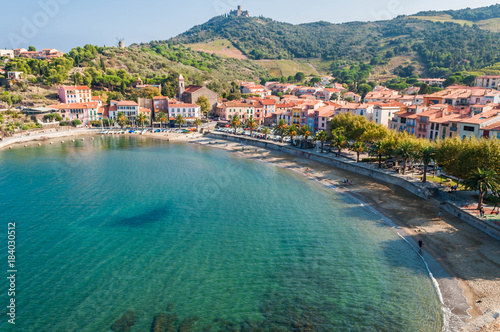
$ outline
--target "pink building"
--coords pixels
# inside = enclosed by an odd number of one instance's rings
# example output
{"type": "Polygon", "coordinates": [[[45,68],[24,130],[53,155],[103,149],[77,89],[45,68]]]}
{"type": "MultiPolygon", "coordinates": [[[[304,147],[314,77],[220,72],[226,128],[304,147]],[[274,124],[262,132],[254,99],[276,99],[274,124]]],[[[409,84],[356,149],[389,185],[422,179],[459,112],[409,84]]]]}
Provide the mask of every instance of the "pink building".
{"type": "Polygon", "coordinates": [[[59,96],[61,103],[84,103],[92,101],[92,92],[90,88],[86,86],[59,86],[59,96]]]}
{"type": "Polygon", "coordinates": [[[91,121],[100,121],[103,113],[99,106],[99,102],[95,101],[95,102],[80,103],[58,104],[49,107],[59,110],[64,121],[68,121],[79,120],[85,125],[89,125],[91,121]]]}

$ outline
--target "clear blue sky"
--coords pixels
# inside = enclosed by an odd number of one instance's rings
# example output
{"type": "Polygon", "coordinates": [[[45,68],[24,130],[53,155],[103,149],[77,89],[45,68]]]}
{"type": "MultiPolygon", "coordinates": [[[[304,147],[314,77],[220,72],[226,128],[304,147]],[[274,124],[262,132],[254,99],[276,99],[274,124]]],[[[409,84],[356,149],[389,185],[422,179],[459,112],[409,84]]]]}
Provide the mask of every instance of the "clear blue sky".
{"type": "Polygon", "coordinates": [[[83,0],[23,0],[21,1],[5,1],[2,5],[0,48],[14,48],[32,45],[38,49],[47,48],[56,48],[63,51],[69,51],[72,47],[84,45],[88,43],[101,46],[109,46],[117,44],[117,37],[125,38],[125,44],[148,42],[152,40],[164,40],[177,35],[196,25],[202,24],[211,18],[226,12],[240,4],[254,16],[262,15],[280,21],[292,23],[304,23],[322,20],[336,23],[352,21],[371,21],[389,18],[404,14],[408,15],[425,10],[461,9],[467,7],[480,7],[494,4],[498,1],[486,0],[376,0],[321,0],[309,1],[287,0],[193,0],[187,1],[157,0],[83,0]]]}

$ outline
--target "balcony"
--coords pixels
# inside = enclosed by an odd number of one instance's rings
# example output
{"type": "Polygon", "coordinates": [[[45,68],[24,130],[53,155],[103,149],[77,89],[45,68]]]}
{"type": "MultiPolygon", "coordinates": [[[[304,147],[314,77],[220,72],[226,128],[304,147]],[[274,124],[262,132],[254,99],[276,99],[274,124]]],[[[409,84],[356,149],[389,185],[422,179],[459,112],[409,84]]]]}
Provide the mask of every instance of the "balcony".
{"type": "Polygon", "coordinates": [[[449,131],[450,130],[451,131],[455,131],[455,132],[459,129],[456,127],[450,127],[449,131]]]}

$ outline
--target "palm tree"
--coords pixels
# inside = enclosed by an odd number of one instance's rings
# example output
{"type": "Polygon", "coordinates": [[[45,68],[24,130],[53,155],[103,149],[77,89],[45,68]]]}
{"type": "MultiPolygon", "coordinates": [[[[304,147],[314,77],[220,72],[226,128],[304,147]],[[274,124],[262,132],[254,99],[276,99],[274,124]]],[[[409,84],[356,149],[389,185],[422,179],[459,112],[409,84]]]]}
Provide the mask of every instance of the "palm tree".
{"type": "Polygon", "coordinates": [[[424,168],[422,182],[426,184],[426,176],[429,163],[434,159],[436,151],[434,147],[429,145],[422,146],[419,152],[419,156],[423,164],[424,164],[424,168]]]}
{"type": "Polygon", "coordinates": [[[234,127],[234,134],[236,134],[236,130],[241,126],[241,121],[238,115],[234,115],[232,119],[230,120],[230,124],[233,129],[234,127]]]}
{"type": "Polygon", "coordinates": [[[355,162],[359,163],[359,159],[360,153],[362,153],[366,150],[366,146],[364,142],[357,141],[359,142],[354,142],[350,147],[349,149],[357,154],[357,161],[355,162]]]}
{"type": "Polygon", "coordinates": [[[163,121],[164,122],[168,121],[167,120],[166,114],[163,112],[159,112],[161,113],[158,113],[156,118],[160,123],[160,128],[162,128],[163,121]]]}
{"type": "Polygon", "coordinates": [[[381,141],[377,141],[370,147],[369,152],[372,155],[376,155],[378,158],[378,168],[381,168],[382,155],[383,156],[385,152],[385,144],[381,141]]]}
{"type": "Polygon", "coordinates": [[[197,132],[198,131],[198,127],[202,125],[202,123],[201,119],[197,118],[193,123],[193,124],[196,128],[197,132]]]}
{"type": "Polygon", "coordinates": [[[323,153],[324,149],[324,144],[327,139],[328,141],[328,135],[325,131],[321,131],[316,134],[316,139],[320,141],[321,141],[321,153],[323,153]]]}
{"type": "Polygon", "coordinates": [[[247,119],[245,124],[247,129],[248,127],[250,130],[250,136],[252,136],[253,132],[255,129],[257,124],[252,115],[249,119],[247,119]]]}
{"type": "Polygon", "coordinates": [[[304,140],[304,144],[303,148],[305,148],[307,147],[308,137],[312,135],[312,131],[313,131],[311,127],[306,125],[300,128],[300,134],[303,136],[304,140]]]}
{"type": "Polygon", "coordinates": [[[128,119],[127,118],[123,112],[118,112],[117,117],[118,123],[122,128],[128,123],[128,119]]]}
{"type": "Polygon", "coordinates": [[[184,118],[180,113],[176,118],[175,121],[175,123],[179,125],[179,129],[181,128],[182,124],[185,124],[186,122],[186,120],[184,118]]]}
{"type": "Polygon", "coordinates": [[[291,144],[293,145],[293,140],[298,134],[298,129],[295,125],[291,125],[293,126],[287,127],[287,135],[290,136],[291,140],[291,144]]]}
{"type": "Polygon", "coordinates": [[[284,137],[287,133],[287,128],[288,126],[285,120],[283,119],[281,119],[278,123],[274,129],[274,133],[280,136],[281,136],[281,143],[283,143],[283,139],[284,137]]]}
{"type": "Polygon", "coordinates": [[[337,148],[338,150],[337,156],[339,157],[341,156],[341,152],[344,147],[347,146],[348,142],[347,138],[344,135],[344,130],[340,128],[339,128],[332,131],[332,142],[333,146],[337,148]]]}
{"type": "Polygon", "coordinates": [[[140,123],[143,128],[144,126],[144,122],[146,121],[147,117],[145,114],[141,113],[136,117],[137,120],[137,122],[139,125],[140,123]]]}
{"type": "Polygon", "coordinates": [[[489,191],[496,192],[500,190],[500,175],[492,170],[486,169],[482,169],[478,168],[472,175],[469,179],[467,179],[463,182],[467,190],[479,191],[478,209],[482,208],[483,199],[485,195],[489,191]]]}
{"type": "Polygon", "coordinates": [[[262,132],[265,136],[265,140],[267,140],[268,136],[269,132],[270,134],[270,129],[268,127],[264,127],[262,130],[262,132]]]}
{"type": "Polygon", "coordinates": [[[399,147],[396,151],[396,155],[401,158],[403,159],[404,163],[403,169],[403,173],[401,174],[405,175],[406,170],[408,162],[408,161],[414,154],[414,146],[411,142],[407,141],[404,141],[399,147]]]}

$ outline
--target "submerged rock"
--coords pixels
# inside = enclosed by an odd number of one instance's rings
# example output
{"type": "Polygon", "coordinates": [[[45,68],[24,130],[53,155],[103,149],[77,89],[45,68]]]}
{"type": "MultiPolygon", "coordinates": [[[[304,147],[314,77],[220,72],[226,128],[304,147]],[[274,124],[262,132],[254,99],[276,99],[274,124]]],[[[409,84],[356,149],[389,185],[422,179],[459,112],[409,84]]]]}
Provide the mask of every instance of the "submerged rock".
{"type": "Polygon", "coordinates": [[[134,311],[130,310],[125,312],[121,318],[116,321],[115,322],[111,327],[111,330],[119,332],[124,332],[129,331],[136,321],[136,316],[134,311]]]}
{"type": "Polygon", "coordinates": [[[177,331],[177,326],[176,328],[178,318],[176,314],[163,314],[163,313],[155,316],[153,320],[153,323],[151,327],[151,332],[172,332],[177,331]]]}
{"type": "Polygon", "coordinates": [[[184,319],[181,323],[179,327],[179,332],[188,332],[193,331],[194,326],[196,322],[201,318],[197,316],[191,316],[193,317],[188,317],[184,319]]]}

